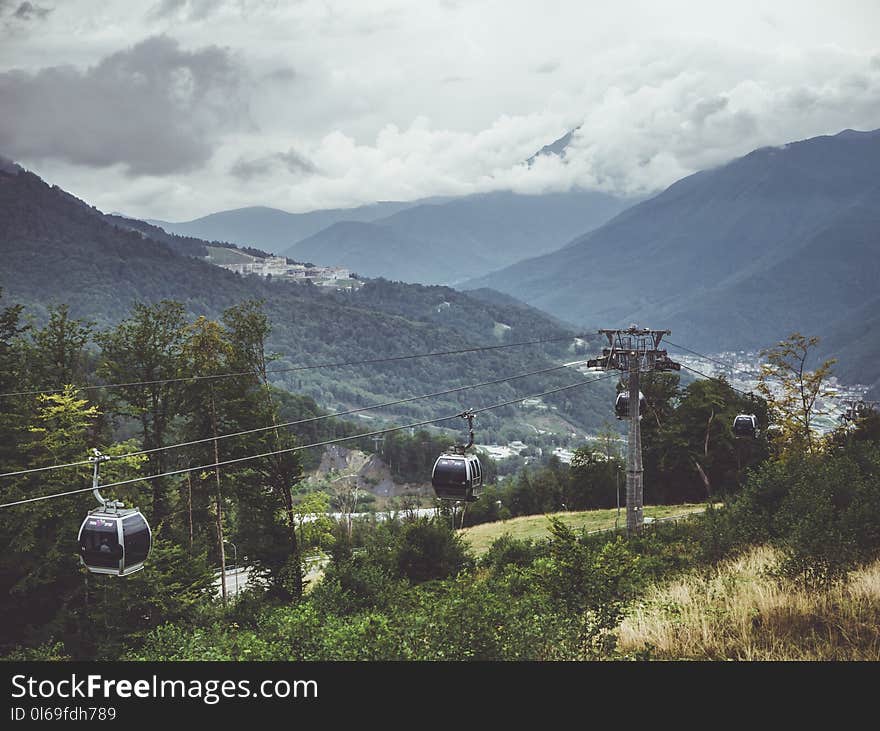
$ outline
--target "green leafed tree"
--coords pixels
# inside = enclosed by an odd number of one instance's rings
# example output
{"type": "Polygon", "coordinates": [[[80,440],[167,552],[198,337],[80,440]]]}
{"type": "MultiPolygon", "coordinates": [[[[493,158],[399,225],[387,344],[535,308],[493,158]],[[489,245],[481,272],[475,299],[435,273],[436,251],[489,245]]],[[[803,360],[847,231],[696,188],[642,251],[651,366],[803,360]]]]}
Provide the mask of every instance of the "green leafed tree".
{"type": "MultiPolygon", "coordinates": [[[[274,506],[270,504],[252,505],[265,514],[267,510],[280,509],[285,525],[285,540],[274,542],[272,549],[263,553],[263,565],[270,569],[271,585],[274,593],[283,597],[300,598],[303,590],[302,553],[298,541],[293,492],[302,477],[302,466],[298,453],[294,449],[297,440],[289,430],[279,427],[278,402],[273,396],[268,367],[273,357],[267,351],[267,340],[271,327],[259,301],[246,301],[225,311],[222,320],[233,349],[233,365],[236,372],[250,372],[250,385],[242,402],[241,423],[247,428],[246,421],[253,428],[275,426],[246,441],[249,454],[263,453],[267,456],[251,464],[252,475],[257,478],[257,485],[251,488],[250,501],[260,501],[268,490],[275,499],[274,506]]],[[[277,526],[274,522],[264,525],[264,531],[277,531],[277,526]]]]}
{"type": "MultiPolygon", "coordinates": [[[[164,300],[154,305],[136,304],[130,317],[111,330],[100,334],[96,338],[102,347],[102,358],[98,373],[109,382],[116,384],[135,383],[112,390],[114,409],[118,414],[134,418],[140,424],[144,450],[159,450],[149,453],[148,474],[157,476],[167,470],[168,454],[160,448],[167,444],[173,421],[179,412],[185,391],[181,382],[168,380],[183,376],[185,363],[183,351],[187,336],[186,322],[183,304],[164,300]]],[[[170,483],[166,477],[152,480],[152,511],[158,524],[167,517],[172,509],[170,483]]]]}
{"type": "Polygon", "coordinates": [[[828,387],[828,382],[835,359],[827,359],[810,371],[808,367],[819,340],[817,336],[807,337],[794,332],[786,339],[760,353],[768,361],[763,365],[758,388],[769,405],[773,422],[779,429],[778,443],[780,454],[789,455],[801,452],[814,453],[820,444],[813,430],[817,400],[835,395],[828,387]]]}
{"type": "Polygon", "coordinates": [[[81,383],[85,380],[87,361],[85,347],[92,337],[94,323],[88,321],[71,318],[68,306],[63,304],[49,309],[49,320],[46,326],[32,333],[32,344],[27,350],[28,369],[35,388],[44,390],[51,389],[60,389],[67,385],[81,383]]]}

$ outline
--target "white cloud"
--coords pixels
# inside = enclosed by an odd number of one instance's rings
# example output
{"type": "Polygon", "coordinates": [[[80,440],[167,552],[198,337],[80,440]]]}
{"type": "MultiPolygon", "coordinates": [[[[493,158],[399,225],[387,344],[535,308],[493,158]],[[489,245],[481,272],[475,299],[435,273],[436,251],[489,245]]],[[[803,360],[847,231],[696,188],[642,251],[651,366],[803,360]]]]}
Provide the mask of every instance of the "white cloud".
{"type": "Polygon", "coordinates": [[[165,174],[197,169],[212,156],[212,144],[223,131],[242,125],[247,113],[238,94],[243,75],[226,50],[211,46],[194,52],[182,51],[175,40],[158,35],[111,55],[84,71],[68,66],[49,67],[34,73],[15,71],[0,73],[0,106],[9,112],[0,116],[0,147],[8,156],[34,160],[55,159],[104,169],[120,162],[132,174],[165,174]]]}
{"type": "MultiPolygon", "coordinates": [[[[880,26],[880,4],[854,0],[818,8],[784,0],[768,12],[764,3],[621,0],[612,7],[548,0],[537,13],[533,3],[504,1],[415,3],[393,0],[358,3],[257,0],[158,0],[140,17],[125,10],[130,6],[96,0],[69,0],[41,22],[42,31],[13,41],[12,52],[0,51],[0,71],[21,68],[33,75],[50,66],[73,64],[83,72],[137,40],[163,33],[179,42],[181,52],[195,53],[211,44],[230,49],[250,83],[243,89],[250,125],[231,124],[223,115],[205,121],[193,143],[211,141],[190,169],[164,173],[142,169],[142,177],[127,180],[124,164],[92,169],[30,152],[21,162],[100,207],[150,217],[182,219],[243,205],[271,205],[294,211],[367,202],[508,188],[528,193],[563,189],[575,185],[624,193],[652,192],[695,170],[716,165],[758,147],[850,128],[880,128],[880,44],[873,29],[880,26]],[[565,161],[546,158],[527,168],[521,161],[579,124],[565,161]],[[64,24],[78,28],[74,43],[64,24]]],[[[156,145],[162,144],[161,129],[156,125],[156,145]]]]}

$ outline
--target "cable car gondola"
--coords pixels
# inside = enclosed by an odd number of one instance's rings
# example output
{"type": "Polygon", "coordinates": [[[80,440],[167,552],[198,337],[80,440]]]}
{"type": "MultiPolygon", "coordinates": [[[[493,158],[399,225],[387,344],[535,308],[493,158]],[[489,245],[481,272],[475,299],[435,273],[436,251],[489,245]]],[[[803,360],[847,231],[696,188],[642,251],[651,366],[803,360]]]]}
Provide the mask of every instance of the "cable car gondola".
{"type": "Polygon", "coordinates": [[[432,485],[437,499],[446,500],[472,502],[476,501],[482,493],[482,470],[478,457],[473,454],[467,454],[467,449],[473,446],[474,440],[473,423],[474,413],[465,411],[460,417],[468,419],[469,425],[469,442],[465,445],[456,445],[440,455],[435,462],[432,473],[432,485]]]}
{"type": "Polygon", "coordinates": [[[142,569],[150,551],[152,539],[151,528],[138,508],[125,509],[121,502],[104,500],[98,489],[98,464],[109,459],[95,450],[95,456],[89,459],[94,463],[93,492],[101,505],[88,513],[81,525],[78,538],[81,563],[92,573],[126,576],[142,569]]]}
{"type": "MultiPolygon", "coordinates": [[[[615,402],[615,414],[618,419],[625,419],[629,418],[629,391],[622,391],[617,396],[615,402]]],[[[640,418],[646,413],[647,407],[646,400],[642,392],[639,390],[639,410],[640,418]]]]}
{"type": "Polygon", "coordinates": [[[735,437],[746,438],[754,438],[757,433],[757,417],[753,414],[740,414],[735,417],[733,425],[733,430],[735,437]]]}

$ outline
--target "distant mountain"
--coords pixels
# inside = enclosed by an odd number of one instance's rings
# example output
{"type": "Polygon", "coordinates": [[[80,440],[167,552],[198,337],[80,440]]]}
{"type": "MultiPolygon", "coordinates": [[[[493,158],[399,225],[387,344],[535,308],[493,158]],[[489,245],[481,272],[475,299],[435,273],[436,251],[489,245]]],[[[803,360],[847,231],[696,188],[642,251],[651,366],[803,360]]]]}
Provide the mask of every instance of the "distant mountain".
{"type": "Polygon", "coordinates": [[[344,221],[334,224],[284,251],[285,256],[298,259],[305,259],[329,266],[343,266],[364,277],[386,277],[394,280],[431,283],[436,281],[434,276],[422,279],[426,268],[434,272],[445,272],[450,268],[441,251],[435,251],[423,243],[407,237],[382,224],[344,221]],[[420,249],[418,256],[412,253],[420,249]]]}
{"type": "Polygon", "coordinates": [[[697,349],[752,349],[770,345],[795,330],[824,337],[824,351],[842,359],[837,371],[852,381],[874,382],[880,379],[880,340],[868,325],[878,317],[877,284],[880,277],[880,133],[848,130],[834,136],[824,136],[776,147],[761,148],[726,165],[689,176],[653,198],[628,209],[598,229],[578,237],[559,250],[466,282],[465,288],[490,287],[510,294],[568,321],[591,327],[627,326],[630,322],[673,329],[673,340],[697,349]]]}
{"type": "Polygon", "coordinates": [[[11,160],[0,155],[0,172],[12,175],[15,175],[23,169],[11,160]]]}
{"type": "MultiPolygon", "coordinates": [[[[370,365],[283,372],[276,375],[277,386],[313,397],[322,408],[335,409],[366,405],[536,370],[572,357],[569,329],[529,307],[508,300],[499,306],[445,287],[428,287],[375,280],[352,292],[251,276],[244,277],[180,252],[150,236],[151,229],[129,219],[116,220],[31,173],[10,167],[0,172],[0,310],[16,302],[25,305],[25,315],[44,324],[49,305],[68,303],[73,317],[92,319],[103,330],[127,316],[133,303],[174,299],[183,303],[191,316],[219,317],[223,309],[248,299],[262,299],[272,325],[268,348],[281,355],[272,368],[368,359],[557,337],[564,339],[558,343],[370,365]]],[[[565,370],[371,413],[371,418],[415,419],[448,414],[575,382],[580,377],[565,370]]],[[[595,429],[607,418],[612,386],[603,382],[586,390],[565,391],[546,399],[557,411],[542,412],[543,418],[595,429]]],[[[484,439],[498,438],[498,430],[530,418],[526,410],[511,408],[481,415],[479,426],[484,439]]]]}
{"type": "Polygon", "coordinates": [[[337,224],[295,244],[284,252],[287,256],[328,264],[344,265],[365,276],[378,276],[410,282],[455,284],[528,257],[554,250],[585,230],[602,224],[633,203],[604,193],[575,191],[534,195],[499,192],[472,195],[441,203],[421,204],[369,223],[337,224]]]}
{"type": "Polygon", "coordinates": [[[527,165],[532,166],[538,157],[545,156],[553,156],[564,157],[567,149],[575,133],[581,127],[576,127],[552,143],[543,147],[536,153],[526,160],[527,165]]]}
{"type": "Polygon", "coordinates": [[[556,322],[562,327],[574,330],[578,329],[576,325],[557,318],[543,311],[526,305],[520,300],[507,294],[488,288],[468,290],[467,295],[473,299],[479,300],[498,307],[512,307],[516,309],[527,308],[532,310],[537,315],[548,318],[556,322]]]}
{"type": "MultiPolygon", "coordinates": [[[[209,256],[211,252],[208,247],[219,247],[223,249],[239,251],[249,255],[264,258],[271,256],[270,252],[253,247],[215,240],[210,242],[194,237],[168,233],[160,227],[144,221],[123,216],[119,214],[105,214],[104,218],[113,225],[141,232],[145,237],[165,244],[175,252],[183,255],[201,258],[209,256]]],[[[239,257],[244,260],[249,257],[239,257]]]]}
{"type": "Polygon", "coordinates": [[[187,222],[176,223],[158,220],[147,221],[171,233],[213,241],[221,241],[260,248],[279,254],[296,242],[340,221],[373,221],[418,204],[418,202],[381,202],[350,209],[329,209],[297,214],[267,207],[250,207],[219,212],[187,222]]]}

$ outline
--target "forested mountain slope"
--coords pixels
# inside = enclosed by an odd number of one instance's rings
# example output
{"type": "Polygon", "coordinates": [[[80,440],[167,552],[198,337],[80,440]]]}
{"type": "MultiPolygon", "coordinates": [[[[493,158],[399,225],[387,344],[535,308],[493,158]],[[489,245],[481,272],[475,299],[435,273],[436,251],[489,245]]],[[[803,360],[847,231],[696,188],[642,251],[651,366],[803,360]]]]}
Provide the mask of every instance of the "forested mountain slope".
{"type": "MultiPolygon", "coordinates": [[[[564,336],[572,332],[530,308],[491,305],[452,290],[372,281],[353,294],[334,293],[325,288],[240,276],[191,257],[181,255],[142,232],[110,224],[99,211],[26,171],[0,171],[0,254],[4,260],[0,280],[4,304],[20,301],[37,321],[45,321],[49,304],[68,303],[73,317],[92,319],[103,329],[128,316],[132,303],[173,299],[183,302],[191,315],[219,316],[223,309],[247,299],[262,299],[273,327],[269,346],[281,356],[271,367],[279,369],[333,362],[360,360],[564,336]]],[[[573,356],[568,342],[451,356],[406,360],[376,365],[279,373],[273,378],[278,385],[313,396],[321,407],[332,409],[370,404],[535,370],[573,356]]],[[[397,418],[435,416],[533,393],[576,381],[581,377],[568,370],[410,405],[393,411],[397,418]]],[[[596,427],[607,417],[609,394],[594,387],[564,392],[547,400],[563,415],[582,427],[596,427]]],[[[511,407],[480,419],[486,431],[525,418],[526,413],[511,407]]]]}
{"type": "Polygon", "coordinates": [[[845,341],[840,334],[857,318],[862,324],[877,318],[876,287],[880,269],[880,202],[880,132],[846,132],[758,150],[718,168],[697,173],[678,182],[655,197],[630,208],[600,228],[578,238],[557,251],[467,282],[466,287],[490,287],[510,293],[561,318],[589,327],[625,326],[631,322],[672,329],[676,340],[699,349],[755,349],[768,346],[795,330],[824,337],[823,353],[841,356],[841,373],[851,380],[873,383],[880,379],[880,339],[845,341]]]}
{"type": "Polygon", "coordinates": [[[528,195],[503,191],[467,196],[440,203],[424,203],[374,221],[337,223],[295,244],[283,253],[293,258],[346,266],[363,275],[431,284],[455,284],[525,258],[557,249],[577,234],[600,225],[630,205],[631,201],[599,192],[577,191],[528,195]]]}

